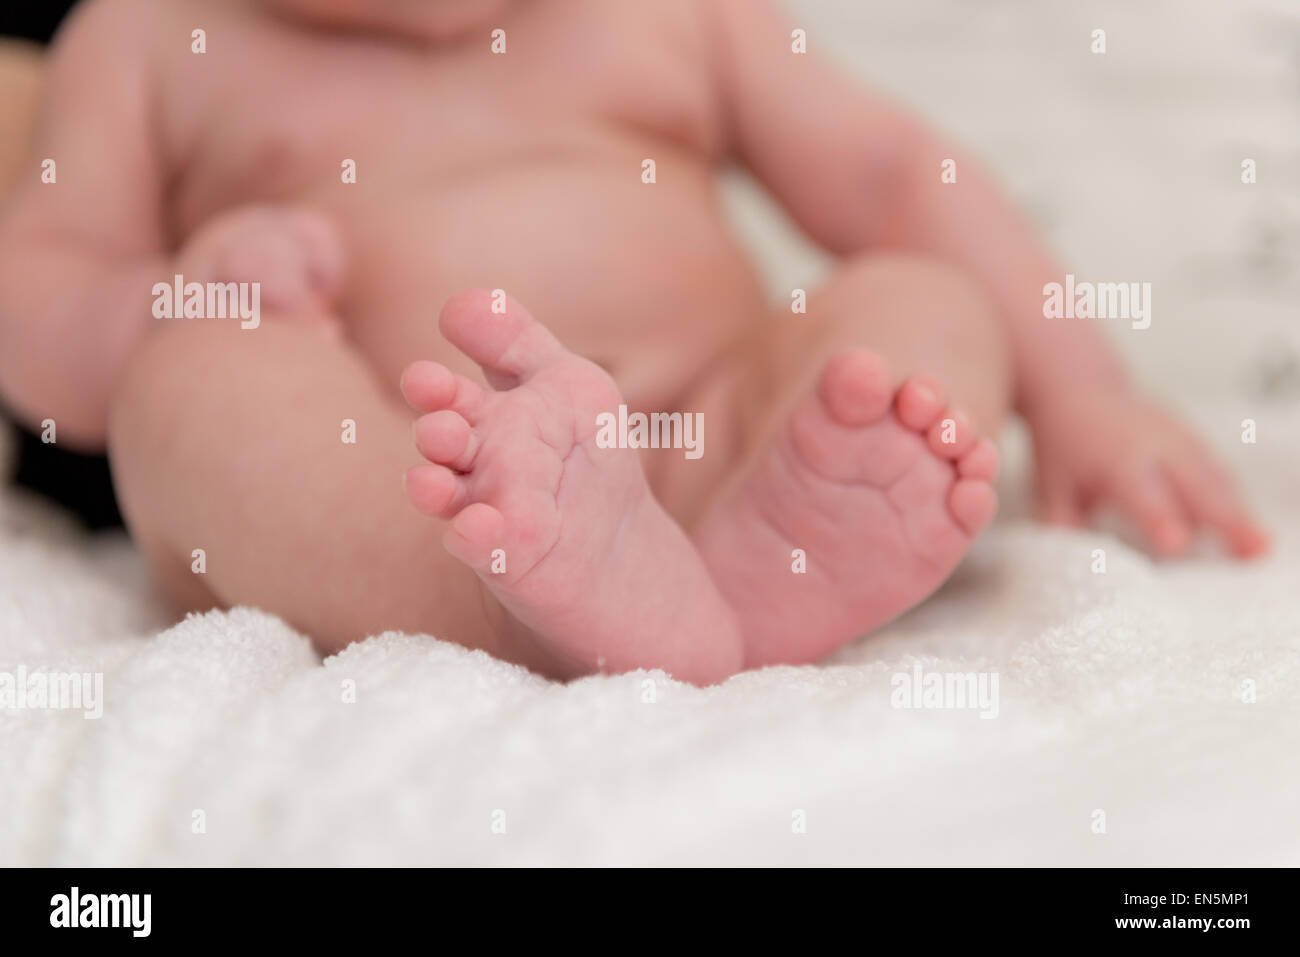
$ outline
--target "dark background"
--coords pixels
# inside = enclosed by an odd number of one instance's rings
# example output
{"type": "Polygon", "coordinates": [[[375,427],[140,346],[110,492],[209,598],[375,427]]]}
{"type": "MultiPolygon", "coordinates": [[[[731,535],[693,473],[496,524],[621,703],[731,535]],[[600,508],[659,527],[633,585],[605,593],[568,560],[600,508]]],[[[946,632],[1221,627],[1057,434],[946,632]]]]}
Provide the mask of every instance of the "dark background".
{"type": "MultiPolygon", "coordinates": [[[[16,482],[63,504],[92,528],[111,527],[122,524],[113,493],[106,459],[99,455],[82,455],[43,443],[30,430],[20,429],[20,436],[16,482]]],[[[22,37],[47,44],[61,20],[74,4],[72,0],[12,0],[0,5],[0,35],[22,37]]]]}
{"type": "Polygon", "coordinates": [[[73,0],[11,0],[0,8],[0,34],[23,37],[43,43],[48,42],[57,26],[67,12],[74,4],[73,0]]]}

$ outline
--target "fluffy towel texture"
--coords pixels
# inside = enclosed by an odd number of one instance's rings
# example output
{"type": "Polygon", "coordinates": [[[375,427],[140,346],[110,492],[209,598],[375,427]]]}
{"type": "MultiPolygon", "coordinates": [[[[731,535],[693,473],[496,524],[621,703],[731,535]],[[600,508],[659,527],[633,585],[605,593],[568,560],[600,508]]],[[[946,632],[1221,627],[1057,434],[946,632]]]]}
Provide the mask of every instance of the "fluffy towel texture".
{"type": "MultiPolygon", "coordinates": [[[[99,722],[66,712],[0,712],[0,863],[122,864],[231,863],[677,863],[690,862],[1204,864],[1300,864],[1300,825],[1294,812],[1300,732],[1300,511],[1295,497],[1300,408],[1287,357],[1297,355],[1294,277],[1270,265],[1296,248],[1295,183],[1281,182],[1298,146],[1294,90],[1282,40],[1299,32],[1267,3],[1156,3],[1135,11],[1115,0],[1070,6],[930,0],[889,10],[824,0],[795,7],[815,46],[832,46],[978,145],[1049,227],[1080,277],[1155,282],[1153,328],[1118,335],[1138,366],[1193,416],[1244,479],[1279,535],[1276,556],[1252,567],[1211,560],[1157,566],[1104,533],[1052,531],[1024,522],[1024,436],[1012,433],[1006,516],[936,599],[822,667],[766,669],[702,691],[649,674],[594,678],[562,686],[431,637],[379,635],[321,663],[306,640],[273,616],[245,609],[192,617],[168,629],[124,537],[87,538],[27,496],[0,492],[0,672],[29,668],[105,672],[106,710],[99,722]],[[926,670],[999,672],[999,715],[891,708],[891,676],[920,662],[926,670]],[[1109,30],[1107,60],[1085,53],[1094,26],[1109,30]],[[1259,159],[1260,185],[1239,184],[1240,157],[1259,159]],[[1240,444],[1239,422],[1257,420],[1259,443],[1240,444]],[[1106,550],[1106,574],[1090,570],[1096,548],[1106,550]],[[1257,703],[1242,703],[1243,680],[1255,682],[1257,703]],[[1095,810],[1105,811],[1106,834],[1092,832],[1095,810]],[[205,812],[206,833],[193,834],[194,811],[205,812]]],[[[764,225],[764,207],[742,197],[738,214],[753,226],[778,292],[813,279],[816,261],[764,225]]]]}

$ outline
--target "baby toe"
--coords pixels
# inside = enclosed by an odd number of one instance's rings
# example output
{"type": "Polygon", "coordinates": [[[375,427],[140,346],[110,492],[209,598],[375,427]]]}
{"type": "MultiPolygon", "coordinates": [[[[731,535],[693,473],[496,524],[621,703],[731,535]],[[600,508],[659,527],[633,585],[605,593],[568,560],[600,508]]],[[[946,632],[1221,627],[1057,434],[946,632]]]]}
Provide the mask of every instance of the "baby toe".
{"type": "Polygon", "coordinates": [[[429,413],[442,409],[452,409],[470,421],[475,421],[485,393],[482,386],[454,373],[442,364],[427,360],[419,360],[407,366],[402,375],[399,385],[400,390],[407,403],[416,411],[429,413]]]}
{"type": "Polygon", "coordinates": [[[464,472],[471,468],[478,449],[478,437],[467,421],[458,413],[449,409],[443,409],[418,418],[413,427],[415,443],[421,454],[432,462],[464,472]]]}
{"type": "Polygon", "coordinates": [[[992,519],[997,509],[997,497],[993,488],[988,482],[976,479],[960,478],[953,486],[948,495],[948,504],[949,510],[955,520],[968,535],[974,536],[984,529],[992,519]]]}
{"type": "Polygon", "coordinates": [[[897,417],[902,424],[915,431],[925,431],[938,420],[945,407],[946,397],[942,388],[930,380],[919,377],[911,377],[899,388],[895,400],[895,406],[897,417]]]}
{"type": "Polygon", "coordinates": [[[490,381],[498,388],[509,388],[530,378],[547,365],[565,359],[571,355],[545,326],[534,318],[521,304],[508,295],[498,302],[496,290],[472,289],[453,296],[444,306],[439,319],[440,328],[445,338],[481,366],[490,381]]]}
{"type": "Polygon", "coordinates": [[[465,495],[464,480],[446,467],[438,465],[418,465],[408,470],[404,477],[404,487],[407,497],[418,510],[428,515],[444,518],[454,514],[462,507],[465,495]]]}
{"type": "Polygon", "coordinates": [[[869,350],[855,349],[839,353],[826,363],[818,383],[818,393],[830,417],[844,426],[865,426],[877,421],[885,415],[891,404],[891,374],[883,359],[869,350]]]}
{"type": "Polygon", "coordinates": [[[429,412],[448,407],[455,390],[455,378],[451,370],[441,364],[427,360],[419,360],[408,365],[402,375],[399,386],[403,396],[410,406],[419,412],[429,412]]]}
{"type": "Polygon", "coordinates": [[[993,482],[998,476],[1000,465],[1000,456],[994,443],[986,438],[980,438],[958,459],[957,466],[959,476],[993,482]]]}
{"type": "Polygon", "coordinates": [[[451,555],[477,571],[483,571],[491,565],[493,551],[504,546],[505,520],[501,513],[491,506],[481,502],[469,505],[453,518],[443,538],[444,547],[451,555]]]}
{"type": "Polygon", "coordinates": [[[940,419],[931,426],[927,435],[928,443],[932,452],[942,458],[951,460],[960,458],[974,446],[977,438],[974,427],[967,416],[959,411],[947,410],[940,419]]]}

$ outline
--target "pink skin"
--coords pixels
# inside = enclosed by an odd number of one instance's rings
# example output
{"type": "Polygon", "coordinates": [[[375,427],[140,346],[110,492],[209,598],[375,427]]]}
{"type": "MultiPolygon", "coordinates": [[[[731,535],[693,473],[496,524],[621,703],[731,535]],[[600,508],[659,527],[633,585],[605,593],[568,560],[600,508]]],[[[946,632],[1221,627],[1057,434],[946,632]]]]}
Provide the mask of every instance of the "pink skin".
{"type": "Polygon", "coordinates": [[[1048,522],[1081,527],[1091,512],[1104,505],[1111,505],[1138,527],[1152,552],[1162,558],[1185,554],[1199,528],[1214,532],[1232,553],[1243,558],[1258,557],[1270,549],[1269,537],[1247,513],[1231,476],[1199,439],[1153,402],[1126,391],[1097,390],[1083,402],[1041,407],[1028,416],[1034,432],[1040,514],[1048,522]]]}
{"type": "MultiPolygon", "coordinates": [[[[1098,347],[1086,343],[1072,351],[1084,357],[1083,366],[1101,368],[1110,384],[1096,390],[1102,398],[1083,409],[1068,401],[1038,398],[1022,409],[1034,430],[1041,518],[1049,522],[1079,526],[1098,508],[1112,505],[1140,529],[1150,550],[1158,556],[1171,557],[1186,553],[1198,529],[1214,532],[1232,553],[1242,558],[1259,556],[1269,550],[1269,538],[1247,512],[1231,479],[1208,450],[1174,418],[1114,376],[1109,360],[1094,357],[1098,347]]],[[[453,39],[491,22],[519,0],[264,0],[283,9],[287,15],[337,28],[362,28],[436,41],[453,39]]],[[[965,447],[955,444],[938,452],[945,458],[959,458],[965,447]]],[[[936,434],[942,431],[942,422],[933,424],[936,434]]]]}
{"type": "Polygon", "coordinates": [[[612,379],[598,366],[569,352],[519,305],[509,300],[504,314],[492,312],[490,291],[474,290],[453,297],[444,308],[439,323],[445,338],[480,365],[493,389],[488,389],[431,361],[413,363],[402,377],[402,395],[422,415],[413,426],[416,446],[430,464],[413,467],[406,476],[406,493],[419,511],[451,521],[443,540],[448,553],[473,569],[513,619],[513,629],[552,657],[556,673],[580,674],[599,669],[663,668],[683,680],[709,684],[738,671],[742,661],[740,637],[732,611],[721,598],[691,543],[650,493],[636,450],[598,448],[595,441],[598,414],[615,410],[623,400],[612,379]]]}
{"type": "Polygon", "coordinates": [[[815,390],[796,406],[789,420],[741,484],[717,504],[694,536],[719,588],[737,611],[746,640],[747,666],[811,662],[918,603],[943,582],[996,511],[995,479],[999,459],[992,443],[976,436],[964,414],[948,408],[942,391],[932,383],[914,377],[896,388],[884,360],[864,349],[839,352],[823,368],[815,390]],[[806,572],[792,570],[796,548],[806,556],[806,572]]]}
{"type": "Polygon", "coordinates": [[[995,511],[996,452],[931,385],[911,380],[895,392],[882,359],[864,350],[843,351],[827,363],[814,394],[805,399],[738,492],[711,513],[696,537],[699,553],[653,499],[635,453],[595,446],[596,416],[622,400],[604,371],[563,349],[548,331],[512,301],[505,315],[491,313],[488,292],[474,291],[455,297],[441,313],[443,335],[482,366],[493,392],[433,362],[416,362],[402,376],[402,394],[422,415],[413,426],[416,447],[431,464],[414,467],[406,477],[407,495],[421,512],[451,521],[443,543],[450,554],[472,568],[518,623],[543,647],[575,669],[661,667],[686,680],[709,682],[736,670],[743,635],[745,665],[811,661],[916,603],[941,584],[995,511]],[[792,575],[789,555],[796,546],[809,554],[810,574],[792,575]],[[506,573],[492,572],[495,550],[506,557],[506,573]]]}
{"type": "Polygon", "coordinates": [[[432,41],[446,40],[456,37],[501,15],[517,0],[264,0],[290,16],[335,29],[372,30],[406,38],[419,37],[432,41]]]}
{"type": "Polygon", "coordinates": [[[1038,290],[1063,272],[974,161],[880,97],[858,90],[813,56],[788,56],[790,23],[763,0],[526,3],[507,0],[255,0],[205,5],[204,26],[221,39],[199,64],[186,44],[198,4],[119,1],[81,5],[48,59],[44,113],[29,159],[68,157],[56,190],[26,175],[0,220],[0,341],[0,389],[30,422],[57,417],[61,440],[102,448],[115,407],[114,465],[140,539],[188,608],[254,602],[282,615],[331,650],[394,625],[446,636],[559,676],[656,664],[689,681],[714,681],[746,663],[811,660],[932,592],[991,513],[996,454],[933,384],[911,379],[898,390],[871,353],[837,351],[812,389],[812,367],[730,347],[760,335],[761,282],[716,209],[713,172],[732,162],[746,167],[804,230],[849,273],[888,250],[955,268],[991,303],[1007,363],[956,369],[965,357],[913,311],[841,301],[821,318],[891,356],[896,368],[936,368],[987,430],[996,428],[1007,392],[1033,428],[1047,517],[1074,523],[1097,505],[1118,505],[1143,527],[1161,555],[1181,552],[1198,526],[1216,529],[1243,556],[1267,544],[1205,449],[1134,388],[1093,324],[1043,322],[1038,290]],[[427,322],[426,306],[478,282],[524,290],[563,342],[611,367],[633,407],[660,409],[708,395],[722,422],[711,434],[750,437],[793,397],[802,402],[752,463],[711,451],[708,479],[678,458],[655,477],[665,502],[692,522],[694,545],[651,496],[635,455],[593,447],[594,411],[612,411],[620,394],[600,369],[562,349],[516,305],[497,316],[480,292],[452,299],[439,338],[427,322]],[[178,270],[192,279],[261,281],[271,327],[260,337],[151,321],[146,291],[178,270]],[[394,476],[412,456],[390,390],[404,364],[424,354],[473,375],[465,355],[482,365],[491,390],[431,364],[409,370],[405,395],[424,414],[415,436],[430,463],[410,475],[409,497],[428,513],[451,519],[446,556],[424,523],[393,515],[394,476]],[[364,409],[366,444],[303,481],[287,463],[319,462],[333,422],[364,409]],[[185,558],[197,537],[228,556],[197,588],[185,558]],[[338,557],[324,578],[266,556],[269,547],[338,557]],[[328,308],[347,339],[300,335],[299,325],[328,308]],[[640,187],[637,165],[649,154],[671,157],[652,195],[640,187]],[[318,518],[344,510],[365,513],[342,534],[322,540],[318,518]],[[359,151],[364,186],[340,188],[338,161],[359,151]],[[938,157],[958,157],[962,185],[940,188],[933,171],[938,157]],[[890,328],[922,329],[923,347],[894,354],[890,328]],[[349,406],[326,416],[300,396],[325,392],[349,406]],[[511,56],[495,56],[487,40],[494,26],[509,27],[511,56]],[[769,367],[799,368],[788,380],[755,382],[769,367]],[[352,259],[344,290],[342,245],[329,223],[339,223],[352,259]],[[807,553],[808,574],[790,572],[793,549],[807,553]],[[495,575],[489,558],[503,547],[509,571],[495,575]],[[241,428],[221,428],[232,404],[241,428]]]}
{"type": "Polygon", "coordinates": [[[329,308],[343,285],[346,258],[342,239],[333,223],[321,213],[304,208],[268,205],[239,207],[214,218],[190,238],[178,256],[175,267],[187,282],[259,282],[261,308],[275,315],[312,322],[337,331],[337,324],[329,308]]]}

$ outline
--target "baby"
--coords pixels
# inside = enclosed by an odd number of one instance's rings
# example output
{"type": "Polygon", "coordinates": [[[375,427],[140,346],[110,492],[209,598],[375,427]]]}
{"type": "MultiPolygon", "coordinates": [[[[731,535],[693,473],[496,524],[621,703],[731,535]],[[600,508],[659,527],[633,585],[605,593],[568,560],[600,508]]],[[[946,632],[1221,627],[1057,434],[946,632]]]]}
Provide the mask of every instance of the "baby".
{"type": "Polygon", "coordinates": [[[1133,387],[1091,322],[1044,319],[1043,286],[1063,275],[974,162],[889,103],[861,92],[809,52],[772,6],[747,0],[89,0],[63,29],[52,55],[33,161],[0,226],[0,393],[29,422],[54,421],[59,442],[108,449],[127,523],[170,595],[185,608],[248,604],[280,614],[329,651],[387,629],[431,633],[559,677],[646,667],[705,684],[749,667],[814,661],[925,599],[944,581],[995,513],[996,433],[1013,408],[1032,427],[1043,517],[1075,524],[1103,504],[1128,515],[1160,556],[1182,553],[1202,526],[1243,557],[1267,547],[1226,476],[1196,438],[1133,387]],[[719,208],[714,173],[727,162],[743,163],[838,265],[824,286],[772,308],[719,208]],[[242,291],[248,312],[213,319],[211,288],[242,291]]]}

